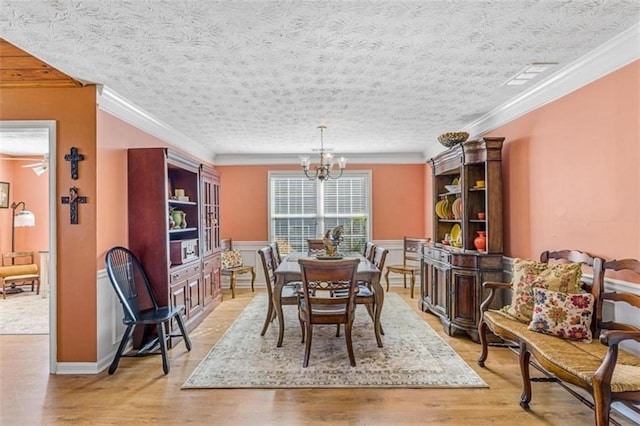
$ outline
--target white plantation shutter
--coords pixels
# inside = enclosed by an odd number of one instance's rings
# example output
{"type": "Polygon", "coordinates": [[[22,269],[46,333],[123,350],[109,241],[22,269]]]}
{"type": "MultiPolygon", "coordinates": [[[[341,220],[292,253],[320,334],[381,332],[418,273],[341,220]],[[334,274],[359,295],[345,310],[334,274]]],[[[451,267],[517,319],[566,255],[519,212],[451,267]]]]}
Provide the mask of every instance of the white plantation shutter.
{"type": "Polygon", "coordinates": [[[325,231],[341,224],[344,228],[344,242],[340,249],[342,251],[362,251],[366,241],[370,239],[370,196],[371,176],[370,172],[346,172],[339,180],[330,180],[323,183],[317,180],[310,180],[300,173],[292,172],[269,172],[269,179],[269,225],[269,233],[270,241],[277,241],[282,252],[287,253],[293,251],[306,251],[306,238],[320,238],[325,231]]]}

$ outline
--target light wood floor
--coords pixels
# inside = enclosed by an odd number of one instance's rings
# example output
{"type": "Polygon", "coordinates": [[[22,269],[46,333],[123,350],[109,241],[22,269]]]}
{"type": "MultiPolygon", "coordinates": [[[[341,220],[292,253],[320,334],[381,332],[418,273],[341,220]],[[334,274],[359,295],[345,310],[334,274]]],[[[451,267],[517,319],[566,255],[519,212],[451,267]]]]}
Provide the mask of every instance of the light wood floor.
{"type": "MultiPolygon", "coordinates": [[[[180,390],[183,383],[254,295],[249,290],[239,289],[235,300],[226,292],[224,301],[191,335],[193,350],[187,353],[182,343],[171,351],[171,373],[163,376],[160,357],[124,358],[115,374],[111,377],[105,371],[97,375],[75,376],[48,375],[48,336],[0,336],[0,425],[105,424],[288,425],[312,424],[343,425],[409,425],[413,424],[462,425],[593,425],[593,412],[554,383],[533,383],[532,411],[524,411],[518,404],[521,386],[516,356],[504,348],[491,348],[486,368],[480,368],[476,363],[480,346],[465,338],[452,338],[445,335],[438,319],[417,309],[417,299],[410,300],[408,290],[395,289],[463,358],[489,385],[490,389],[362,389],[220,390],[180,390]]],[[[300,362],[304,351],[301,345],[300,362]]]]}

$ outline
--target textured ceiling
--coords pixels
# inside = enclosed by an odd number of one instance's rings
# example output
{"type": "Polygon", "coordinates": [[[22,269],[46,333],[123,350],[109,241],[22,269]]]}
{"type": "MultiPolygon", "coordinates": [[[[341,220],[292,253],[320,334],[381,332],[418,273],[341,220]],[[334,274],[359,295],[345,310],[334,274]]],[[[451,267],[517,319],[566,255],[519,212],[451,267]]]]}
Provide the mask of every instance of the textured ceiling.
{"type": "Polygon", "coordinates": [[[468,123],[512,99],[532,86],[506,86],[505,82],[531,62],[557,62],[559,66],[530,83],[535,84],[639,22],[640,0],[467,0],[419,1],[251,1],[77,0],[71,1],[1,0],[0,36],[74,78],[104,85],[216,154],[303,154],[319,147],[318,124],[326,124],[325,145],[338,153],[425,153],[442,132],[463,130],[468,123]]]}

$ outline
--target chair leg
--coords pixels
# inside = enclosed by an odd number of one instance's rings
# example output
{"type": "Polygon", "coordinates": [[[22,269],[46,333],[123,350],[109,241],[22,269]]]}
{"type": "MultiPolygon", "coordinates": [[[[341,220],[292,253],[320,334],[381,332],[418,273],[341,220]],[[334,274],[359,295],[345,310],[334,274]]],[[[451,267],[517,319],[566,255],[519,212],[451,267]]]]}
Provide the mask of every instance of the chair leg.
{"type": "Polygon", "coordinates": [[[113,375],[118,367],[119,361],[121,357],[123,351],[128,341],[133,325],[128,325],[126,328],[116,353],[108,371],[109,375],[113,375]]]}
{"type": "Polygon", "coordinates": [[[389,270],[387,269],[385,276],[387,287],[386,285],[386,290],[388,293],[389,289],[389,270]]]}
{"type": "Polygon", "coordinates": [[[184,342],[186,347],[188,351],[191,351],[191,347],[192,347],[190,339],[186,328],[182,318],[181,313],[178,313],[175,315],[176,321],[183,337],[184,342]]]}
{"type": "Polygon", "coordinates": [[[478,334],[481,347],[481,354],[477,362],[479,366],[483,367],[485,366],[485,362],[488,356],[488,342],[486,332],[487,334],[487,324],[481,319],[479,323],[478,330],[478,334]]]}
{"type": "Polygon", "coordinates": [[[308,366],[310,354],[312,340],[312,336],[313,326],[310,322],[305,322],[306,326],[305,328],[306,332],[305,353],[304,352],[303,367],[305,368],[308,366]]]}
{"type": "Polygon", "coordinates": [[[345,325],[345,337],[350,364],[352,367],[356,367],[355,357],[352,344],[352,322],[347,322],[345,325]]]}
{"type": "Polygon", "coordinates": [[[527,349],[526,344],[522,343],[521,342],[519,350],[519,362],[521,373],[521,377],[523,381],[523,391],[522,391],[520,404],[525,410],[529,410],[529,403],[532,398],[532,391],[529,367],[530,358],[531,354],[527,349]]]}
{"type": "Polygon", "coordinates": [[[410,278],[410,296],[412,300],[414,296],[415,278],[415,273],[413,272],[411,272],[410,278]]]}
{"type": "Polygon", "coordinates": [[[406,290],[407,285],[406,284],[406,274],[403,273],[403,285],[406,290]]]}
{"type": "Polygon", "coordinates": [[[164,373],[168,374],[170,370],[170,367],[167,354],[167,348],[166,335],[164,327],[164,323],[156,325],[156,327],[162,358],[162,365],[164,373]]]}
{"type": "Polygon", "coordinates": [[[252,276],[251,283],[251,291],[254,292],[254,281],[255,283],[256,274],[254,269],[252,269],[251,272],[252,276]]]}
{"type": "Polygon", "coordinates": [[[336,324],[337,327],[336,332],[336,337],[340,337],[340,324],[336,324]]]}
{"type": "Polygon", "coordinates": [[[36,294],[39,295],[40,291],[40,279],[36,280],[36,294]]]}
{"type": "Polygon", "coordinates": [[[268,303],[268,307],[267,314],[260,336],[264,336],[267,330],[270,323],[273,319],[274,312],[273,301],[269,299],[268,303]]]}
{"type": "Polygon", "coordinates": [[[232,294],[232,298],[235,298],[235,289],[236,279],[235,272],[231,272],[230,279],[230,287],[232,294]]]}

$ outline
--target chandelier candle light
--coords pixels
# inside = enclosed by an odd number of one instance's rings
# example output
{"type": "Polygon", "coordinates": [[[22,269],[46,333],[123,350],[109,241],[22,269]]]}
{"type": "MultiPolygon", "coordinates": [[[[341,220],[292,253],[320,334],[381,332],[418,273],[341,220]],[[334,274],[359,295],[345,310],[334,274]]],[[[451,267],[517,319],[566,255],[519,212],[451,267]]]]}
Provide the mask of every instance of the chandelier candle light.
{"type": "Polygon", "coordinates": [[[301,161],[301,165],[306,176],[309,180],[318,179],[321,181],[332,179],[337,179],[341,177],[346,166],[346,160],[343,156],[338,159],[339,175],[332,174],[334,164],[333,159],[333,154],[325,152],[323,144],[323,133],[327,126],[319,126],[321,139],[320,158],[320,165],[315,167],[314,168],[314,172],[309,173],[310,163],[310,157],[307,155],[300,156],[301,161]]]}

